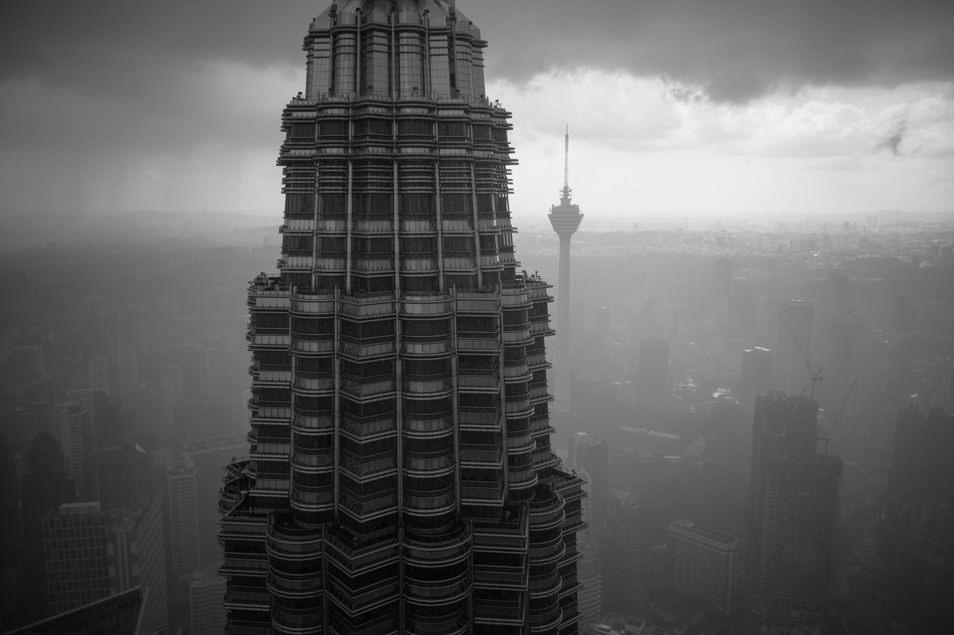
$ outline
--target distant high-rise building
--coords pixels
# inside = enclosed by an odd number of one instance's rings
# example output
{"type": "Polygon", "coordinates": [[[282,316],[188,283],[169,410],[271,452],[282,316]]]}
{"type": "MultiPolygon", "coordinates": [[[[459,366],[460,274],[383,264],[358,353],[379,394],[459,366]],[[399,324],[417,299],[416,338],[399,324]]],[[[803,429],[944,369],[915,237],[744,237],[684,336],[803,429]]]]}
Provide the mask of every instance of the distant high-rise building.
{"type": "Polygon", "coordinates": [[[86,434],[85,450],[87,454],[96,449],[118,446],[124,442],[126,435],[126,422],[116,407],[105,392],[93,389],[70,391],[67,395],[67,401],[76,402],[88,413],[89,421],[89,428],[86,434]]]}
{"type": "Polygon", "coordinates": [[[164,473],[164,496],[172,564],[172,573],[177,577],[188,576],[200,568],[198,513],[198,496],[195,467],[191,456],[179,451],[164,451],[157,455],[164,473]]]}
{"type": "Polygon", "coordinates": [[[47,584],[42,537],[42,522],[47,513],[75,500],[75,486],[69,475],[65,458],[59,444],[51,434],[40,433],[33,441],[27,457],[27,463],[21,486],[22,548],[19,559],[20,575],[18,606],[20,621],[31,621],[40,619],[50,614],[47,592],[47,584]]]}
{"type": "Polygon", "coordinates": [[[556,364],[554,376],[555,409],[564,413],[570,409],[571,371],[572,360],[570,342],[572,337],[571,318],[571,238],[578,229],[583,218],[578,205],[572,203],[571,190],[568,184],[568,161],[569,135],[567,130],[565,137],[565,147],[564,186],[562,190],[560,204],[552,207],[548,217],[553,229],[558,235],[560,244],[557,304],[557,326],[559,333],[557,337],[556,364]]]}
{"type": "Polygon", "coordinates": [[[81,634],[85,635],[123,633],[146,634],[143,621],[143,602],[146,591],[141,587],[136,587],[26,625],[11,631],[5,631],[7,635],[46,635],[81,634]]]}
{"type": "Polygon", "coordinates": [[[189,584],[190,625],[192,635],[198,635],[218,633],[224,632],[226,624],[226,613],[224,608],[226,588],[226,581],[213,570],[206,569],[197,571],[190,577],[189,584]]]}
{"type": "Polygon", "coordinates": [[[603,552],[612,556],[604,559],[602,564],[603,580],[603,607],[614,611],[639,613],[648,606],[651,579],[652,549],[647,512],[641,497],[627,490],[614,489],[607,513],[607,525],[600,546],[603,552]]]}
{"type": "Polygon", "coordinates": [[[90,502],[65,504],[44,518],[42,531],[47,582],[51,613],[61,613],[136,587],[144,587],[143,623],[150,627],[143,632],[151,632],[167,625],[166,581],[160,501],[156,499],[145,506],[132,510],[114,509],[105,511],[98,502],[90,502]]]}
{"type": "Polygon", "coordinates": [[[731,615],[736,606],[738,587],[741,579],[739,539],[691,522],[682,518],[669,524],[669,535],[673,564],[673,583],[676,590],[704,601],[725,615],[731,615]]]}
{"type": "Polygon", "coordinates": [[[812,376],[816,369],[811,355],[812,337],[813,305],[805,300],[795,299],[779,304],[777,339],[774,351],[775,373],[775,385],[778,390],[787,394],[802,394],[810,396],[812,385],[812,376]]]}
{"type": "Polygon", "coordinates": [[[640,342],[637,365],[636,384],[636,392],[640,399],[654,401],[668,399],[670,394],[669,375],[669,342],[664,339],[645,339],[640,342]]]}
{"type": "Polygon", "coordinates": [[[781,635],[826,634],[831,601],[834,539],[838,486],[842,467],[840,458],[817,453],[817,403],[806,397],[770,393],[756,400],[754,418],[751,502],[748,534],[746,630],[750,633],[777,633],[781,635]]]}
{"type": "Polygon", "coordinates": [[[109,596],[113,584],[109,570],[110,523],[98,502],[63,504],[58,510],[44,518],[42,532],[44,548],[46,573],[51,614],[60,613],[109,596]]]}
{"type": "Polygon", "coordinates": [[[896,425],[893,469],[891,473],[884,519],[880,528],[881,560],[886,565],[888,588],[899,615],[914,632],[950,632],[954,627],[954,607],[951,602],[951,593],[954,588],[954,562],[943,554],[954,553],[954,462],[950,459],[954,446],[954,415],[937,409],[922,414],[915,406],[898,413],[896,425]]]}
{"type": "Polygon", "coordinates": [[[279,277],[260,275],[249,287],[250,325],[247,336],[253,356],[249,460],[229,464],[220,502],[229,632],[512,634],[527,632],[575,634],[579,620],[576,534],[581,527],[581,480],[561,468],[551,449],[545,337],[550,334],[547,283],[518,271],[508,201],[509,113],[484,95],[483,42],[477,27],[447,0],[347,0],[333,3],[313,21],[305,40],[307,59],[305,92],[288,103],[281,120],[287,136],[278,161],[284,167],[285,217],[279,277]]]}
{"type": "Polygon", "coordinates": [[[745,412],[752,414],[756,398],[773,388],[773,380],[772,376],[773,370],[772,351],[764,347],[753,347],[743,351],[741,369],[738,400],[745,412]]]}
{"type": "Polygon", "coordinates": [[[56,415],[57,438],[61,446],[65,449],[68,475],[75,481],[82,482],[86,458],[92,448],[92,427],[89,411],[78,401],[57,404],[56,415]]]}
{"type": "Polygon", "coordinates": [[[592,504],[589,476],[583,468],[579,468],[578,473],[583,481],[584,497],[582,507],[582,519],[589,526],[578,534],[578,549],[582,557],[579,568],[579,576],[580,588],[578,602],[582,625],[597,623],[602,615],[602,564],[600,554],[594,538],[591,526],[593,521],[592,504]]]}

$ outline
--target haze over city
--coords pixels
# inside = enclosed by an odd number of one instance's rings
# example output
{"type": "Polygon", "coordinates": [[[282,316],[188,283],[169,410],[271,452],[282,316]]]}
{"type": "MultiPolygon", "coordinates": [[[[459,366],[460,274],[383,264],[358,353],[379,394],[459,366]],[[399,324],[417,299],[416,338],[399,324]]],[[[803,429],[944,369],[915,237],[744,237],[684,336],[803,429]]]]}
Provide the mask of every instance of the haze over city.
{"type": "Polygon", "coordinates": [[[954,160],[954,2],[875,0],[331,0],[65,3],[13,1],[0,10],[0,361],[0,632],[21,635],[85,632],[154,635],[351,635],[920,635],[954,630],[954,160]]]}

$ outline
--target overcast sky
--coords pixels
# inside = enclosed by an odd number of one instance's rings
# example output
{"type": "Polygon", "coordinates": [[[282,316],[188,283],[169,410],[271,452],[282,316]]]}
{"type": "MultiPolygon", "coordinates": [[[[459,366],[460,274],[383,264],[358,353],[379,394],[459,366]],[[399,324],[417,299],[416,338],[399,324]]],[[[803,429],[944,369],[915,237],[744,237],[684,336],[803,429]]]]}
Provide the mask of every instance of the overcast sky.
{"type": "MultiPolygon", "coordinates": [[[[562,130],[568,123],[572,134],[571,187],[587,218],[704,215],[820,213],[853,214],[877,210],[954,211],[954,0],[459,0],[458,9],[478,25],[487,41],[488,94],[513,110],[517,156],[513,205],[519,223],[538,224],[557,198],[562,178],[562,130]]],[[[327,6],[328,1],[196,0],[97,0],[93,2],[7,0],[0,4],[0,210],[4,213],[159,211],[230,212],[281,216],[280,171],[275,165],[282,105],[304,86],[301,42],[310,20],[327,6]]]]}

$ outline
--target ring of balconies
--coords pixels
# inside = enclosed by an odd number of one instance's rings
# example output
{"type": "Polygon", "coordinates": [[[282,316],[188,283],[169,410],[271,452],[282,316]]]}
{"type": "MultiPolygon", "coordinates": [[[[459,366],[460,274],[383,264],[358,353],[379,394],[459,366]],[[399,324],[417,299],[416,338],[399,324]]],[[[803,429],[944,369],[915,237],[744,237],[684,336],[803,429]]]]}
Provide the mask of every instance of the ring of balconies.
{"type": "MultiPolygon", "coordinates": [[[[421,518],[440,516],[456,510],[455,484],[447,481],[446,477],[433,476],[420,477],[414,474],[409,474],[405,477],[404,492],[404,512],[406,516],[421,518]],[[433,484],[426,488],[427,483],[437,483],[436,488],[433,484]]],[[[453,472],[453,464],[451,460],[451,468],[448,473],[453,472]]]]}
{"type": "Polygon", "coordinates": [[[463,558],[455,562],[445,564],[429,563],[421,566],[405,561],[403,570],[404,592],[408,601],[419,606],[439,606],[451,604],[460,601],[470,594],[471,582],[468,559],[463,558]]]}
{"type": "Polygon", "coordinates": [[[271,632],[283,635],[318,635],[323,632],[321,612],[310,609],[294,609],[282,606],[277,597],[270,611],[271,623],[271,632]]]}

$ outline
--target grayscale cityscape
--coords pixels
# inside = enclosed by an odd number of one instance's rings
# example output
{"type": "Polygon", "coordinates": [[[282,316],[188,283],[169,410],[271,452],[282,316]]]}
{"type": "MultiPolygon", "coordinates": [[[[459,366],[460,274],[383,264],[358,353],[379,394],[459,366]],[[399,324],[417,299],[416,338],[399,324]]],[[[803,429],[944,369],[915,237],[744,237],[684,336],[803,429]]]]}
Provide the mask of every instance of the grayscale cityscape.
{"type": "Polygon", "coordinates": [[[335,0],[59,3],[14,1],[0,9],[5,53],[0,73],[0,632],[21,635],[916,635],[954,632],[954,33],[951,0],[665,0],[482,0],[335,0]]]}

